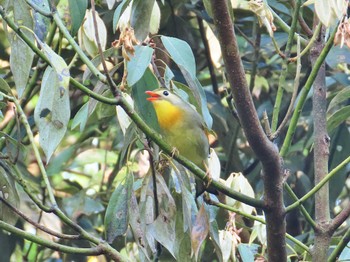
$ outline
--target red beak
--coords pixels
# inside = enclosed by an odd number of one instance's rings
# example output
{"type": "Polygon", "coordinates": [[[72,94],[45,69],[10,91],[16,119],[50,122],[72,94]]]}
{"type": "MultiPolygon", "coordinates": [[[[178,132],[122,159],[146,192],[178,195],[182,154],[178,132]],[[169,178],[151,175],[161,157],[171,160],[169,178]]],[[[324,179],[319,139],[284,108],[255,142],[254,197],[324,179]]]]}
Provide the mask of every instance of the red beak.
{"type": "Polygon", "coordinates": [[[146,91],[145,93],[149,95],[151,97],[145,98],[149,101],[153,101],[158,100],[158,99],[160,96],[160,95],[152,91],[146,91]]]}

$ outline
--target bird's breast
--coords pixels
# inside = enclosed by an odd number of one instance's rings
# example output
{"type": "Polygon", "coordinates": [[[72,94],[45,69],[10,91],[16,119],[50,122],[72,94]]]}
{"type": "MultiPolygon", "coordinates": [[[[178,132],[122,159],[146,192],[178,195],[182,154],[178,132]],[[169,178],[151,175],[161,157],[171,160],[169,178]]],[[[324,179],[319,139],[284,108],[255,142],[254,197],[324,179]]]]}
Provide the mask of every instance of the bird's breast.
{"type": "Polygon", "coordinates": [[[183,122],[184,114],[182,110],[171,103],[167,101],[154,101],[153,103],[157,116],[160,127],[166,132],[170,130],[172,130],[177,127],[183,122]]]}

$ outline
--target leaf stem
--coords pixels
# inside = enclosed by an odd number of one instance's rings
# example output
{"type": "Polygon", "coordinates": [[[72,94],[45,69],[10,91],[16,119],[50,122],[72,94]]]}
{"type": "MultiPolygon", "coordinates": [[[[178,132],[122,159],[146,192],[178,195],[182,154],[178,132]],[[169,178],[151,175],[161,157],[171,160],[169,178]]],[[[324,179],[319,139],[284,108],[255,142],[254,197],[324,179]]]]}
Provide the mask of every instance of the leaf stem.
{"type": "Polygon", "coordinates": [[[303,89],[302,90],[297,104],[294,110],[288,130],[283,144],[280,153],[280,157],[285,157],[289,149],[292,142],[292,139],[294,135],[298,121],[302,110],[308,94],[316,77],[319,70],[330,50],[333,45],[333,41],[337,30],[335,28],[331,35],[326,44],[315,63],[303,89]]]}
{"type": "Polygon", "coordinates": [[[334,176],[343,168],[349,163],[350,163],[350,156],[347,158],[331,171],[314,187],[306,194],[301,198],[297,201],[287,207],[286,208],[286,212],[290,212],[293,209],[297,207],[303,203],[318,191],[334,176]]]}
{"type": "MultiPolygon", "coordinates": [[[[206,203],[225,209],[240,215],[246,218],[250,219],[254,221],[257,221],[263,224],[266,224],[266,221],[263,219],[254,215],[249,214],[242,211],[233,207],[227,205],[220,202],[214,201],[209,198],[205,198],[206,203]]],[[[309,248],[300,241],[287,233],[286,232],[286,237],[297,245],[305,251],[309,253],[310,253],[309,248]]]]}
{"type": "Polygon", "coordinates": [[[277,130],[278,120],[280,110],[284,91],[285,81],[288,71],[288,60],[292,46],[297,23],[301,4],[301,0],[297,0],[296,6],[294,12],[292,20],[292,23],[289,32],[286,47],[284,53],[286,57],[287,58],[283,60],[282,69],[279,79],[279,83],[275,102],[272,119],[271,128],[272,133],[273,133],[277,130]]]}

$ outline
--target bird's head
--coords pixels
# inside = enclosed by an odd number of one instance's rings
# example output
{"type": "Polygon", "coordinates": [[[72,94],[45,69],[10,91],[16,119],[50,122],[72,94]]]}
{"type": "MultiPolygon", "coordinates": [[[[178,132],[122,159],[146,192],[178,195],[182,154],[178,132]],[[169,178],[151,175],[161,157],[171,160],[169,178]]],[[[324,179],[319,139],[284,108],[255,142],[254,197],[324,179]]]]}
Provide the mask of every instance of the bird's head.
{"type": "Polygon", "coordinates": [[[179,106],[185,102],[179,97],[170,91],[164,88],[160,88],[152,91],[146,91],[145,93],[149,95],[150,97],[147,98],[148,101],[155,102],[168,102],[174,105],[178,105],[179,106]]]}

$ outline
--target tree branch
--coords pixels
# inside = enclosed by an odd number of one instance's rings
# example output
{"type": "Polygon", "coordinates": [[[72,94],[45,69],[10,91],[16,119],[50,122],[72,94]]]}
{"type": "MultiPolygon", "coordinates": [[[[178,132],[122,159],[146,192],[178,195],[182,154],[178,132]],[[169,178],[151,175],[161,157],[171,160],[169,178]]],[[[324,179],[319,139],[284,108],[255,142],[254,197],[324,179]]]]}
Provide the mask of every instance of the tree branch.
{"type": "Polygon", "coordinates": [[[285,232],[286,228],[285,223],[285,213],[283,201],[283,187],[281,161],[277,149],[267,137],[262,128],[256,112],[246,80],[244,71],[232,22],[229,13],[226,0],[211,0],[211,6],[215,25],[217,29],[218,35],[226,70],[231,88],[233,96],[240,120],[250,146],[261,161],[263,166],[265,214],[267,225],[268,256],[270,261],[286,261],[287,257],[286,251],[285,232]]]}

